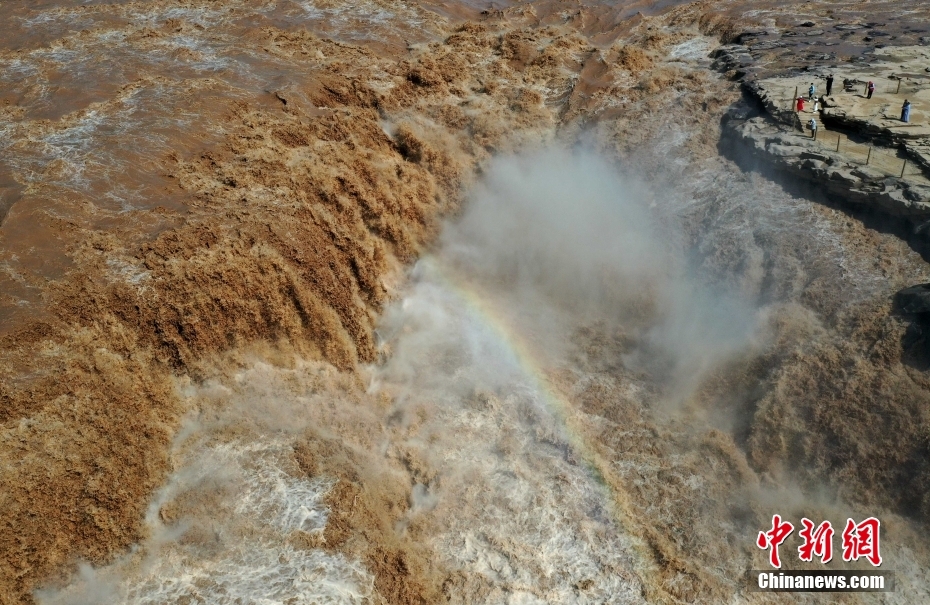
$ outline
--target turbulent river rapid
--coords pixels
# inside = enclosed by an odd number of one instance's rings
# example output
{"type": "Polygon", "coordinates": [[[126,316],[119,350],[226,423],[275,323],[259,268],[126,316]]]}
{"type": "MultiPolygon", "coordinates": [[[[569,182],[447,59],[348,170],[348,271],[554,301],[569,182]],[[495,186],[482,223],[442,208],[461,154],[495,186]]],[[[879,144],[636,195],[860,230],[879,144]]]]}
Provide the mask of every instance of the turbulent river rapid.
{"type": "MultiPolygon", "coordinates": [[[[332,505],[343,515],[372,514],[352,491],[341,501],[326,500],[338,481],[325,473],[308,478],[305,456],[335,455],[351,458],[376,498],[407,508],[382,539],[415,541],[430,553],[424,574],[454,568],[457,577],[445,589],[453,602],[551,603],[574,602],[643,603],[655,594],[642,526],[679,526],[685,519],[710,550],[729,542],[734,552],[715,560],[722,586],[736,584],[754,535],[731,511],[764,506],[826,510],[838,521],[848,508],[831,497],[806,495],[788,479],[781,486],[737,485],[732,493],[720,493],[729,473],[692,459],[701,432],[738,432],[749,420],[734,392],[713,383],[744,372],[742,360],[773,348],[773,321],[815,334],[824,328],[790,299],[799,281],[856,279],[848,299],[868,299],[884,282],[845,249],[830,217],[758,178],[749,183],[716,175],[691,187],[652,187],[582,148],[497,159],[470,195],[462,215],[447,224],[436,250],[415,263],[397,301],[388,306],[376,329],[382,362],[364,368],[360,385],[319,364],[296,361],[284,369],[247,356],[222,378],[178,386],[199,413],[186,421],[171,450],[178,468],[149,507],[146,540],[112,565],[96,569],[85,566],[71,587],[39,593],[40,603],[163,602],[364,603],[374,599],[374,577],[359,558],[323,550],[332,505]],[[713,263],[696,261],[684,227],[701,216],[705,223],[694,248],[719,251],[713,263]],[[660,481],[664,499],[638,503],[624,492],[646,480],[660,481]],[[311,435],[340,445],[314,454],[302,454],[301,441],[311,435]],[[704,187],[713,189],[717,201],[698,203],[690,196],[704,187]],[[733,270],[731,254],[755,260],[733,270]],[[745,542],[721,541],[721,529],[745,542]],[[711,404],[697,391],[717,390],[711,404]]],[[[925,588],[923,572],[908,567],[910,552],[888,545],[885,554],[898,570],[902,603],[925,588]]]]}
{"type": "MultiPolygon", "coordinates": [[[[0,3],[11,31],[0,50],[0,287],[0,605],[432,603],[783,603],[782,595],[750,591],[746,571],[769,565],[756,540],[775,514],[843,526],[848,518],[881,517],[883,568],[896,574],[895,593],[790,596],[797,603],[918,603],[930,600],[927,435],[930,383],[919,360],[909,357],[905,323],[891,311],[894,292],[930,277],[930,267],[896,227],[849,211],[758,166],[738,166],[719,128],[727,107],[740,99],[735,84],[710,69],[709,53],[742,26],[701,3],[419,2],[199,1],[0,3]]],[[[793,568],[825,568],[798,562],[794,537],[781,550],[793,568]]],[[[749,16],[772,28],[780,21],[761,10],[749,16]]],[[[838,556],[826,569],[848,568],[838,556]]]]}

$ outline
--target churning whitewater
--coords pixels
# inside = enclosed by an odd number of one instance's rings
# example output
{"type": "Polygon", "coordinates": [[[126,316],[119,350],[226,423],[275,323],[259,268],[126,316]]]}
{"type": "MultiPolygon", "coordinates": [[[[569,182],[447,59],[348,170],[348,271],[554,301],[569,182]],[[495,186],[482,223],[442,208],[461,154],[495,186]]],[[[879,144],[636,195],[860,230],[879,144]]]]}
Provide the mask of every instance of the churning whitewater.
{"type": "MultiPolygon", "coordinates": [[[[593,327],[609,333],[625,330],[640,343],[622,356],[634,373],[661,372],[677,398],[706,371],[747,344],[753,333],[752,313],[734,299],[701,299],[700,286],[685,274],[679,247],[656,237],[658,216],[650,211],[646,186],[618,176],[616,169],[589,152],[552,151],[496,160],[458,218],[448,226],[437,250],[414,265],[402,299],[388,308],[377,329],[383,362],[368,369],[369,383],[358,401],[349,400],[318,365],[297,362],[287,371],[258,362],[225,381],[186,389],[200,413],[178,437],[173,452],[179,469],[151,505],[147,520],[149,539],[116,564],[95,571],[85,567],[72,587],[42,594],[42,603],[128,602],[277,603],[365,602],[372,597],[372,578],[361,561],[325,551],[326,493],[336,486],[334,477],[303,478],[288,454],[288,443],[308,429],[347,443],[352,455],[366,458],[367,472],[402,485],[409,508],[394,530],[424,540],[444,568],[459,570],[464,582],[456,600],[527,603],[570,602],[581,592],[593,602],[643,603],[638,573],[643,542],[626,528],[613,483],[592,439],[596,421],[573,410],[563,384],[566,372],[580,385],[602,381],[571,361],[582,352],[577,333],[593,327]]],[[[603,386],[642,406],[653,388],[643,378],[603,386]]]]}
{"type": "MultiPolygon", "coordinates": [[[[669,444],[662,460],[683,458],[695,433],[738,424],[741,419],[699,402],[744,359],[772,347],[772,322],[809,321],[773,304],[758,306],[733,283],[718,281],[687,252],[684,228],[693,204],[687,190],[666,187],[658,191],[587,150],[556,150],[496,159],[473,189],[460,215],[448,223],[435,249],[412,266],[398,299],[387,308],[375,329],[380,361],[365,369],[360,379],[299,358],[268,363],[257,351],[223,363],[208,381],[178,384],[193,411],[171,448],[176,471],[148,507],[145,540],[110,566],[84,567],[68,587],[38,592],[40,603],[161,602],[368,603],[381,591],[372,572],[371,543],[394,542],[407,553],[402,563],[424,579],[444,576],[446,596],[452,602],[544,603],[561,602],[644,603],[656,590],[645,527],[667,514],[629,501],[630,482],[661,460],[643,455],[661,435],[669,444]],[[618,419],[617,411],[634,416],[650,409],[651,421],[618,419]],[[347,481],[364,482],[364,489],[339,489],[347,481]],[[349,525],[362,525],[364,536],[352,538],[349,525]],[[388,523],[383,508],[401,514],[388,523]]],[[[768,500],[789,498],[799,506],[826,505],[800,493],[788,482],[782,487],[738,490],[729,496],[730,505],[755,507],[768,500]]],[[[768,229],[780,230],[800,219],[816,231],[825,226],[773,206],[768,229]]],[[[673,469],[685,491],[705,489],[701,475],[673,469]]],[[[741,225],[725,221],[704,235],[726,242],[741,225]]]]}
{"type": "MultiPolygon", "coordinates": [[[[894,309],[895,292],[930,278],[926,253],[900,225],[825,197],[819,184],[787,179],[725,134],[762,117],[736,81],[835,68],[837,85],[849,63],[862,73],[898,56],[889,42],[920,44],[929,7],[892,1],[814,3],[513,1],[167,0],[0,2],[0,256],[0,605],[162,604],[375,605],[590,603],[778,604],[786,595],[752,591],[746,571],[772,567],[757,538],[778,515],[793,522],[881,518],[882,569],[895,572],[895,593],[790,596],[793,603],[930,603],[930,467],[927,446],[930,400],[926,338],[894,309]]],[[[780,547],[789,569],[870,571],[870,562],[801,562],[798,531],[780,547]]],[[[806,132],[778,134],[816,150],[806,132]]],[[[765,100],[793,120],[788,98],[765,100]]],[[[914,129],[924,117],[920,97],[914,97],[914,129]]],[[[888,103],[881,85],[872,110],[888,103]]]]}

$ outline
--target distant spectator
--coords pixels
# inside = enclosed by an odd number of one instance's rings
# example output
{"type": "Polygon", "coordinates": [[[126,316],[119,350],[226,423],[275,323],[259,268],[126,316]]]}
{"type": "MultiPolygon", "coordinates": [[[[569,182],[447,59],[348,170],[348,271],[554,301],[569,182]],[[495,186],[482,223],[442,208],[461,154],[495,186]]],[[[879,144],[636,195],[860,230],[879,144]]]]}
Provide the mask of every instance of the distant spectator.
{"type": "Polygon", "coordinates": [[[796,103],[796,108],[798,112],[803,112],[804,110],[804,101],[803,97],[798,96],[796,103]]]}
{"type": "Polygon", "coordinates": [[[834,78],[835,77],[831,74],[826,77],[826,96],[829,96],[831,94],[834,78]]]}
{"type": "Polygon", "coordinates": [[[873,82],[869,81],[867,85],[867,98],[871,100],[874,90],[875,90],[875,86],[873,82]]]}
{"type": "Polygon", "coordinates": [[[809,95],[808,98],[809,100],[813,100],[815,96],[816,90],[814,83],[811,83],[808,90],[809,95]]]}
{"type": "Polygon", "coordinates": [[[907,123],[909,122],[909,119],[911,107],[911,103],[907,100],[905,100],[902,107],[901,116],[901,121],[907,123]]]}
{"type": "Polygon", "coordinates": [[[813,139],[816,139],[817,130],[818,126],[816,120],[813,118],[811,118],[808,123],[808,128],[811,130],[813,139]]]}

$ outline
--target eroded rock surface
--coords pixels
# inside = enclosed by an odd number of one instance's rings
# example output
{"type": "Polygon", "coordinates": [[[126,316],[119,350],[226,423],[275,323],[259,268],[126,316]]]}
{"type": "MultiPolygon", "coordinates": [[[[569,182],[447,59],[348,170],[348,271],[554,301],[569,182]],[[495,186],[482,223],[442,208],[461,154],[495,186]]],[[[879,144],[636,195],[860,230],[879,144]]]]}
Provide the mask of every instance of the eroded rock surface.
{"type": "Polygon", "coordinates": [[[750,100],[728,114],[726,131],[740,146],[761,161],[808,182],[840,201],[869,208],[908,221],[916,232],[922,232],[930,214],[930,184],[924,171],[928,168],[927,150],[930,146],[930,130],[925,113],[930,105],[930,80],[914,75],[930,58],[930,51],[923,47],[889,48],[875,52],[886,61],[861,67],[838,69],[820,68],[802,74],[748,80],[742,84],[750,100]],[[808,97],[807,86],[815,84],[818,98],[823,96],[823,110],[814,114],[811,101],[802,113],[796,110],[794,99],[798,96],[808,97]],[[901,122],[900,109],[905,98],[913,104],[909,123],[901,122]],[[819,123],[817,141],[805,127],[812,117],[819,123]],[[831,95],[825,96],[825,77],[832,73],[835,79],[831,95]],[[866,99],[865,88],[868,81],[874,81],[877,87],[872,99],[866,99]],[[900,174],[894,174],[887,158],[897,154],[900,174]],[[852,149],[866,152],[866,157],[853,156],[852,149]],[[910,160],[911,169],[908,173],[905,158],[910,160]]]}

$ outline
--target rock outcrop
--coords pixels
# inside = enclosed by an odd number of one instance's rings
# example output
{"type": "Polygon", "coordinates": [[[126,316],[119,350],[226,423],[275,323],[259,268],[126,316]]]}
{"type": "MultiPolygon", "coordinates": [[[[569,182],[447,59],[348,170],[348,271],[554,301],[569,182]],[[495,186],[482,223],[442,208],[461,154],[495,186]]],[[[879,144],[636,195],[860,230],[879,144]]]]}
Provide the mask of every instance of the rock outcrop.
{"type": "Polygon", "coordinates": [[[899,218],[907,219],[920,231],[930,218],[930,187],[917,183],[910,179],[890,176],[867,165],[861,165],[840,153],[831,151],[802,132],[784,130],[766,116],[758,116],[745,119],[732,119],[728,121],[726,130],[744,150],[749,151],[754,157],[766,160],[774,167],[817,185],[826,193],[848,203],[870,207],[899,218]]]}
{"type": "MultiPolygon", "coordinates": [[[[744,81],[742,86],[748,98],[730,110],[725,120],[724,134],[740,153],[740,158],[753,157],[794,178],[809,182],[833,199],[905,220],[911,224],[915,233],[926,234],[930,219],[930,181],[923,172],[930,169],[930,127],[920,109],[930,105],[930,86],[912,74],[926,58],[927,48],[911,47],[887,50],[886,57],[896,59],[895,69],[888,63],[853,69],[833,70],[744,81]],[[815,140],[803,126],[812,117],[831,130],[829,141],[851,137],[880,151],[887,157],[896,155],[911,162],[909,172],[894,175],[885,167],[878,167],[838,146],[815,140]],[[824,91],[823,79],[830,72],[835,77],[832,95],[823,99],[823,107],[819,114],[795,111],[793,100],[799,93],[807,97],[807,88],[812,81],[820,92],[824,91]],[[900,96],[912,101],[911,123],[903,123],[893,110],[900,107],[900,96]],[[876,81],[877,93],[869,100],[864,93],[865,81],[876,81]],[[845,90],[844,79],[852,84],[845,90]],[[897,77],[890,81],[889,74],[897,77]]],[[[725,57],[742,56],[730,50],[725,57]]],[[[730,63],[721,56],[716,62],[730,63]]]]}
{"type": "Polygon", "coordinates": [[[906,288],[898,292],[895,297],[895,305],[899,312],[906,314],[925,314],[930,313],[930,284],[925,283],[906,288]]]}

